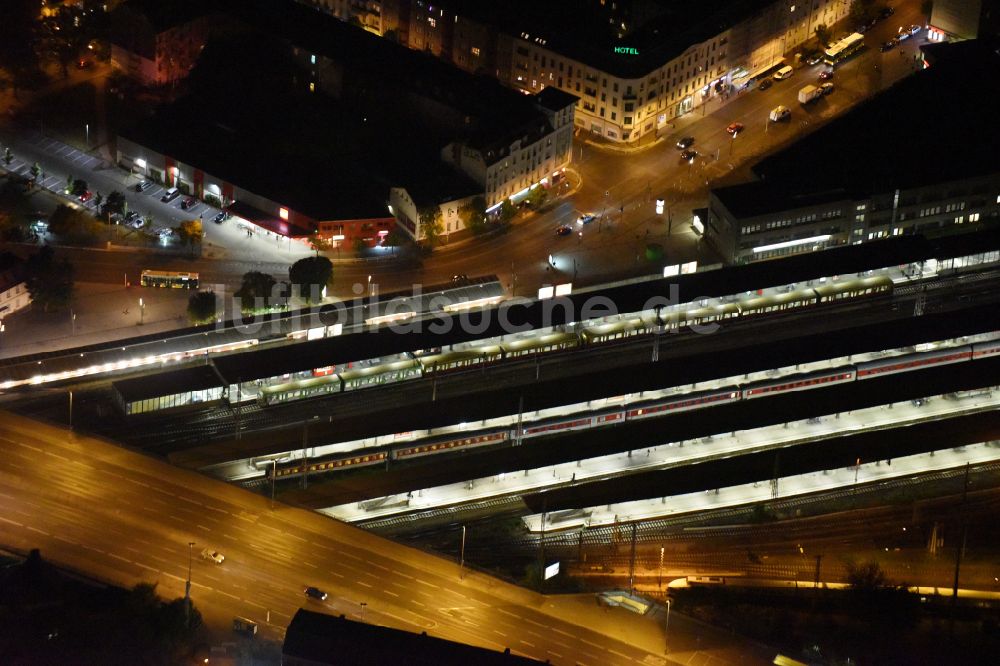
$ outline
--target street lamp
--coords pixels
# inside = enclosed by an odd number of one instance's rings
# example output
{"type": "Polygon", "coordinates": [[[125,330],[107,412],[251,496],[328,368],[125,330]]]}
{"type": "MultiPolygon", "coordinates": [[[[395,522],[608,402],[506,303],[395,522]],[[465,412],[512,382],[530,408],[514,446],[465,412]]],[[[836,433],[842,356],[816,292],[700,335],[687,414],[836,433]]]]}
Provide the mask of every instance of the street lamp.
{"type": "Polygon", "coordinates": [[[462,524],[462,535],[460,557],[460,579],[464,577],[464,557],[466,538],[466,526],[462,524]]]}
{"type": "Polygon", "coordinates": [[[86,147],[89,151],[89,123],[84,125],[86,126],[85,127],[86,147]]]}
{"type": "Polygon", "coordinates": [[[1,319],[0,321],[0,349],[2,349],[2,334],[4,333],[5,329],[5,325],[1,319]]]}
{"type": "Polygon", "coordinates": [[[365,611],[366,605],[367,607],[367,602],[360,602],[360,610],[361,622],[364,622],[365,611]]]}
{"type": "Polygon", "coordinates": [[[671,604],[671,600],[667,597],[665,600],[667,608],[665,623],[665,655],[668,651],[669,644],[667,634],[669,626],[669,621],[671,604]]]}
{"type": "Polygon", "coordinates": [[[185,592],[185,599],[186,601],[185,608],[187,623],[190,627],[190,616],[191,604],[190,597],[193,550],[194,542],[188,542],[189,548],[189,566],[185,592]]]}
{"type": "Polygon", "coordinates": [[[368,289],[368,295],[371,296],[372,292],[372,285],[371,287],[372,279],[372,275],[368,275],[367,277],[368,289]]]}
{"type": "Polygon", "coordinates": [[[658,581],[658,587],[662,590],[662,573],[664,557],[665,549],[664,547],[661,547],[660,552],[659,568],[658,581]]]}
{"type": "Polygon", "coordinates": [[[144,322],[144,312],[145,306],[143,298],[139,298],[140,321],[141,326],[144,322]]]}

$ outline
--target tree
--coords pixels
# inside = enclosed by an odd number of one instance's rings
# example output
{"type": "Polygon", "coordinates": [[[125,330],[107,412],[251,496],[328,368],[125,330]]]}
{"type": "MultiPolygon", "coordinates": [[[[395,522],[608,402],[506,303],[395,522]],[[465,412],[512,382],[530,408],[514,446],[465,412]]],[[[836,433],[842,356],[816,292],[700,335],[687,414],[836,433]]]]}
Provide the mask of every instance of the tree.
{"type": "Polygon", "coordinates": [[[122,215],[127,214],[127,202],[122,192],[118,191],[113,191],[105,198],[102,212],[105,214],[116,213],[122,215]]]}
{"type": "Polygon", "coordinates": [[[427,206],[419,210],[419,217],[421,232],[429,247],[433,247],[437,242],[443,230],[442,217],[440,206],[434,205],[432,206],[427,206]]]}
{"type": "Polygon", "coordinates": [[[56,260],[52,248],[46,245],[26,261],[27,285],[32,301],[36,305],[41,305],[45,312],[68,305],[72,300],[74,288],[74,270],[72,266],[66,259],[56,260]]]}
{"type": "Polygon", "coordinates": [[[182,222],[174,230],[182,242],[192,247],[201,243],[204,235],[203,227],[200,220],[187,220],[182,222]]]}
{"type": "Polygon", "coordinates": [[[94,204],[96,209],[100,210],[104,200],[103,195],[99,192],[97,192],[94,197],[94,204]]]}
{"type": "Polygon", "coordinates": [[[33,178],[38,178],[41,172],[40,166],[36,161],[32,166],[30,172],[33,178]]]}
{"type": "Polygon", "coordinates": [[[317,232],[315,232],[309,236],[308,241],[312,249],[316,252],[318,257],[320,252],[325,252],[332,249],[332,242],[328,239],[322,236],[317,232]]]}
{"type": "Polygon", "coordinates": [[[816,36],[822,47],[828,46],[831,40],[832,36],[830,29],[826,24],[821,23],[816,26],[815,31],[816,36]]]}
{"type": "Polygon", "coordinates": [[[502,203],[499,209],[498,214],[499,220],[502,225],[507,225],[511,223],[517,214],[517,210],[513,203],[510,199],[506,199],[502,203]]]}
{"type": "Polygon", "coordinates": [[[333,276],[333,266],[331,261],[325,257],[318,256],[305,258],[297,261],[290,267],[289,276],[291,284],[298,289],[299,294],[309,303],[318,302],[322,299],[324,289],[331,283],[333,276]]]}
{"type": "Polygon", "coordinates": [[[363,238],[358,237],[353,240],[353,247],[355,254],[359,256],[363,256],[364,252],[367,247],[367,244],[363,238]]]}
{"type": "Polygon", "coordinates": [[[10,72],[15,98],[19,89],[39,73],[38,57],[35,49],[37,40],[39,7],[37,0],[4,0],[2,16],[0,23],[0,66],[10,72]]]}
{"type": "Polygon", "coordinates": [[[93,219],[81,211],[75,210],[61,203],[54,212],[50,215],[48,223],[50,232],[58,236],[62,236],[74,233],[83,233],[85,229],[89,229],[93,224],[93,219]]]}
{"type": "Polygon", "coordinates": [[[275,288],[277,283],[272,276],[258,271],[249,271],[243,275],[241,287],[234,293],[240,300],[241,312],[250,313],[260,309],[273,307],[276,295],[275,288]]]}
{"type": "Polygon", "coordinates": [[[851,6],[849,13],[850,20],[854,23],[859,24],[864,24],[868,22],[876,16],[879,10],[876,4],[876,0],[853,0],[851,6]]]}
{"type": "Polygon", "coordinates": [[[477,196],[470,201],[459,208],[458,213],[463,222],[464,226],[476,234],[480,234],[488,228],[486,220],[486,202],[483,196],[477,196]]]}
{"type": "Polygon", "coordinates": [[[544,204],[547,199],[549,194],[548,189],[541,185],[536,185],[530,192],[527,198],[528,205],[536,210],[540,208],[544,204]]]}
{"type": "Polygon", "coordinates": [[[399,37],[398,32],[395,28],[387,30],[383,35],[383,38],[393,42],[399,43],[399,37]]]}
{"type": "Polygon", "coordinates": [[[209,291],[201,291],[191,295],[187,308],[187,314],[190,322],[194,325],[208,324],[216,320],[218,312],[217,300],[215,292],[209,291]]]}
{"type": "Polygon", "coordinates": [[[864,592],[872,592],[884,587],[889,583],[886,575],[877,561],[870,561],[859,565],[853,562],[847,562],[847,578],[849,586],[852,590],[864,592]]]}
{"type": "Polygon", "coordinates": [[[9,146],[5,148],[4,158],[3,158],[6,165],[9,166],[13,160],[13,155],[9,146]]]}
{"type": "Polygon", "coordinates": [[[70,194],[76,196],[80,196],[88,190],[88,185],[86,181],[79,179],[74,179],[71,186],[70,190],[70,194]]]}

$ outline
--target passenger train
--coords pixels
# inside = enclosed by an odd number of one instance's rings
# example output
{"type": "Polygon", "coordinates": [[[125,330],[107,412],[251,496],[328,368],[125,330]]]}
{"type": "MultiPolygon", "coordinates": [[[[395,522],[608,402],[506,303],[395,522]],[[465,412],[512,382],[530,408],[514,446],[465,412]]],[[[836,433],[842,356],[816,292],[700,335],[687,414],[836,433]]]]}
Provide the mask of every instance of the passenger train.
{"type": "Polygon", "coordinates": [[[759,294],[740,300],[709,305],[703,302],[688,304],[685,309],[663,309],[645,314],[641,313],[577,329],[572,325],[558,328],[552,332],[508,341],[486,341],[481,345],[458,350],[418,350],[399,360],[358,368],[357,363],[313,369],[310,377],[296,379],[260,388],[259,402],[268,405],[433,375],[441,373],[485,366],[508,359],[607,343],[634,336],[671,333],[683,328],[710,325],[728,320],[782,312],[787,310],[825,305],[852,299],[892,295],[893,281],[884,275],[844,281],[764,296],[759,294]]]}
{"type": "MultiPolygon", "coordinates": [[[[652,401],[619,409],[555,419],[522,425],[519,432],[517,427],[472,434],[460,438],[396,447],[375,454],[359,455],[326,462],[316,462],[308,465],[309,473],[383,463],[387,460],[401,460],[537,437],[562,432],[595,428],[618,423],[770,396],[877,378],[888,375],[987,358],[1000,357],[1000,340],[985,342],[926,352],[919,352],[807,373],[799,373],[773,379],[734,385],[652,401]]],[[[302,464],[276,469],[277,478],[297,476],[305,473],[302,464]]]]}

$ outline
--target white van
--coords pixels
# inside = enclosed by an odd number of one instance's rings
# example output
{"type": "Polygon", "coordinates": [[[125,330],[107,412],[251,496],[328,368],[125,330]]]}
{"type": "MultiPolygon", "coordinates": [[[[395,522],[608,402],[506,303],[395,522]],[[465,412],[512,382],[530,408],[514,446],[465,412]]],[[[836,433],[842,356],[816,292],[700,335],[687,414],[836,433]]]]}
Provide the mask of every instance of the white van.
{"type": "Polygon", "coordinates": [[[782,80],[791,77],[794,71],[792,67],[786,65],[777,71],[772,77],[776,80],[782,80]]]}
{"type": "Polygon", "coordinates": [[[769,117],[771,122],[777,122],[785,119],[790,117],[791,111],[786,107],[780,105],[771,110],[769,117]]]}
{"type": "Polygon", "coordinates": [[[178,187],[171,187],[161,196],[161,201],[165,203],[169,203],[179,196],[180,193],[178,187]]]}

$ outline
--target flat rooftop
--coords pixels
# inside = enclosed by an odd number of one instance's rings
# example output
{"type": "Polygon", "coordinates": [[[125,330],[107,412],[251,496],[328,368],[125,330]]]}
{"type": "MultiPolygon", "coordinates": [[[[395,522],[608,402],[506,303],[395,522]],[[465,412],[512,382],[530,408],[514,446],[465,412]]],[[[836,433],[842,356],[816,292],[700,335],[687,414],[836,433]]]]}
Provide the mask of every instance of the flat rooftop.
{"type": "Polygon", "coordinates": [[[859,197],[1000,173],[994,141],[989,140],[998,115],[995,100],[1000,99],[1000,56],[994,44],[968,42],[936,45],[933,50],[940,55],[933,66],[907,78],[753,167],[754,173],[763,181],[718,189],[713,192],[735,215],[748,216],[797,207],[828,197],[859,197]]]}
{"type": "Polygon", "coordinates": [[[673,0],[634,0],[625,4],[590,0],[490,0],[444,0],[434,3],[498,28],[515,37],[526,35],[526,40],[611,74],[625,78],[640,78],[681,54],[692,45],[710,38],[753,15],[774,0],[704,0],[681,2],[673,0]],[[628,15],[616,15],[608,8],[614,3],[628,15]],[[615,53],[615,47],[635,48],[635,52],[615,53]],[[622,21],[612,22],[613,18],[624,19],[625,29],[620,28],[622,21]]]}

